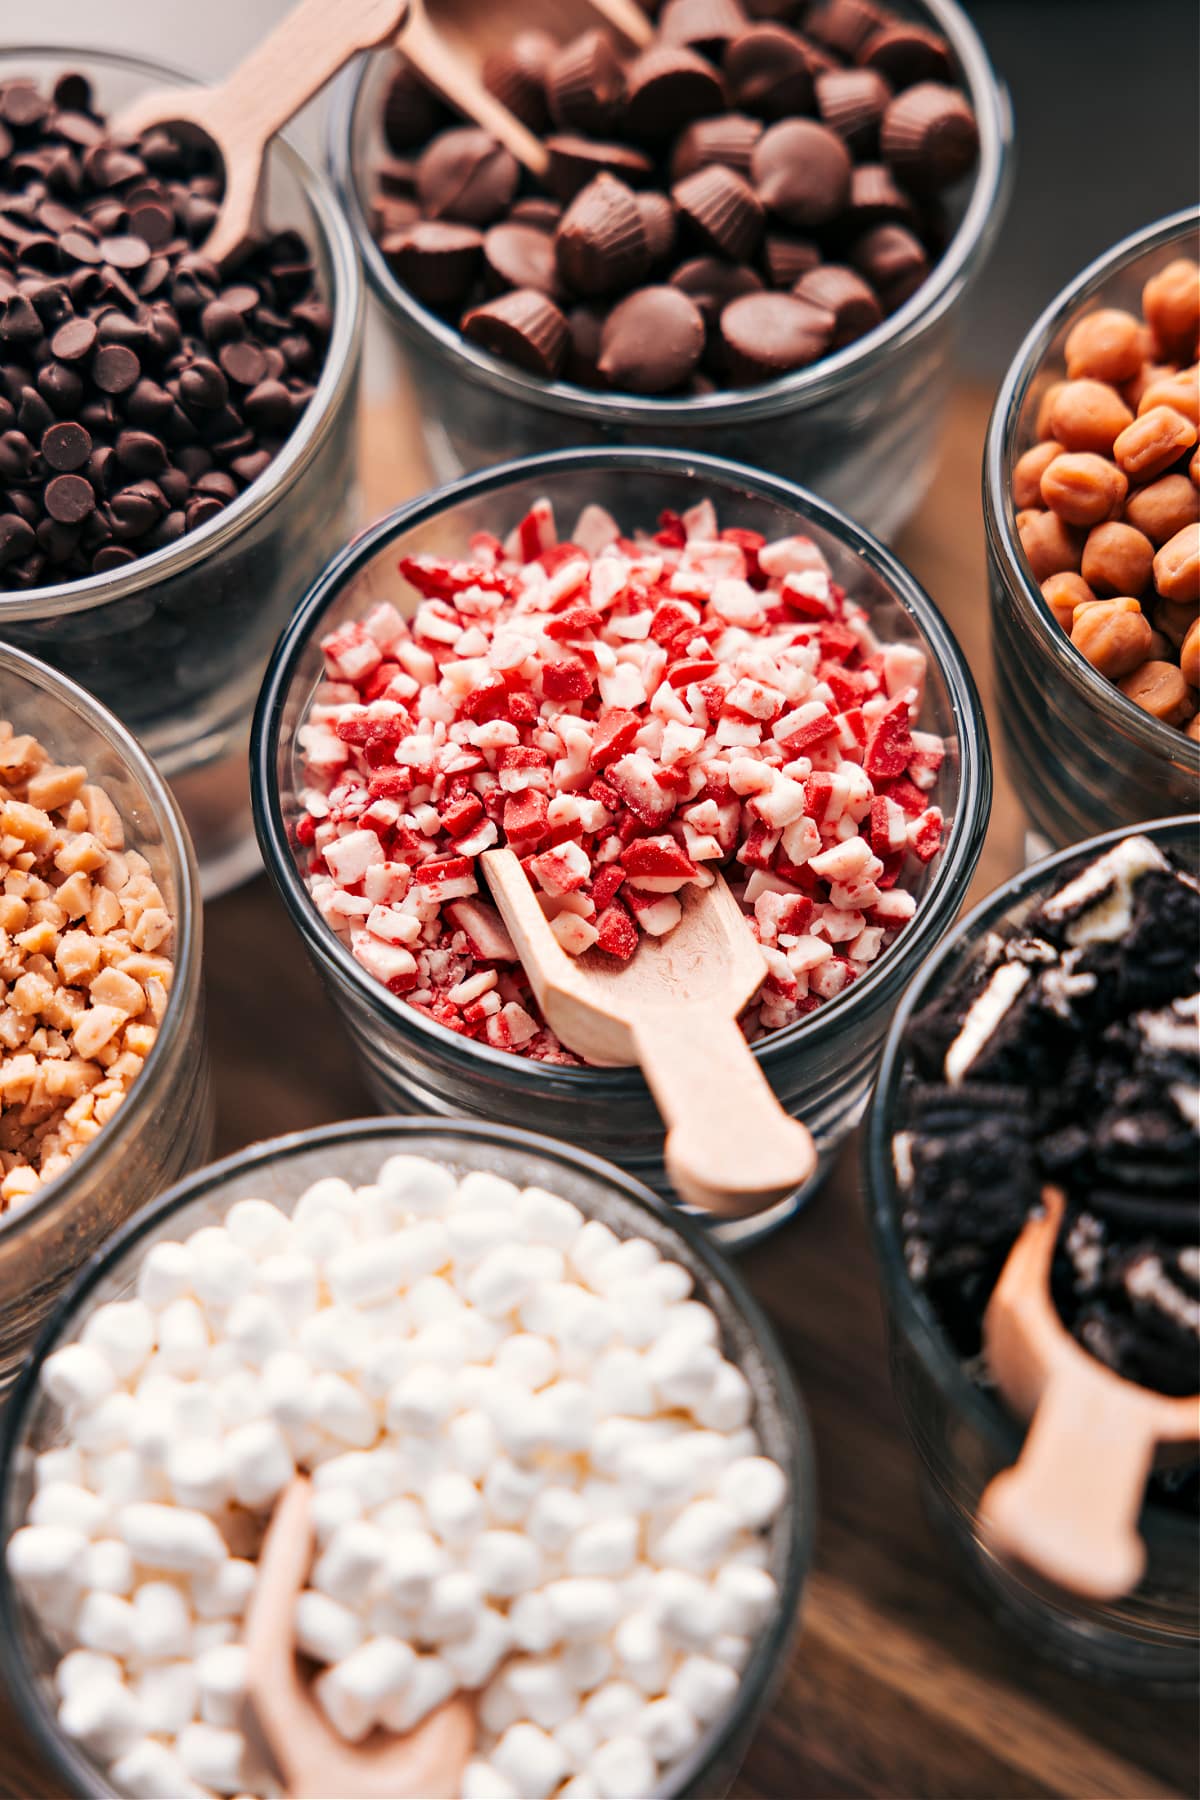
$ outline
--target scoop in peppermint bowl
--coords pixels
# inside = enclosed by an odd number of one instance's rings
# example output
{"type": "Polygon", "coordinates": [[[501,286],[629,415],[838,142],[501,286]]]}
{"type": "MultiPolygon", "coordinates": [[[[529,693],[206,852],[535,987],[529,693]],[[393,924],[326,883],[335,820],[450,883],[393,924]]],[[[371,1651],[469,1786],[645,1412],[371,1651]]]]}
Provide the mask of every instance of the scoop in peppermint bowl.
{"type": "MultiPolygon", "coordinates": [[[[279,644],[259,704],[253,758],[256,816],[267,867],[338,1004],[378,1100],[529,1123],[582,1143],[664,1189],[662,1123],[636,1071],[580,1067],[545,1030],[518,984],[513,948],[488,902],[474,862],[499,840],[524,857],[564,948],[631,955],[642,933],[669,931],[679,915],[678,891],[719,867],[734,881],[773,971],[748,1021],[757,1059],[786,1109],[812,1129],[824,1167],[866,1102],[876,1048],[896,994],[956,912],[976,861],[990,801],[990,765],[978,699],[962,656],[935,607],[902,565],[840,514],[792,485],[729,463],[666,451],[564,451],[477,475],[400,509],[357,541],[317,581],[279,644]],[[788,671],[764,680],[786,649],[788,671]]],[[[750,1226],[720,1228],[740,1239],[793,1212],[799,1195],[750,1226]]]]}

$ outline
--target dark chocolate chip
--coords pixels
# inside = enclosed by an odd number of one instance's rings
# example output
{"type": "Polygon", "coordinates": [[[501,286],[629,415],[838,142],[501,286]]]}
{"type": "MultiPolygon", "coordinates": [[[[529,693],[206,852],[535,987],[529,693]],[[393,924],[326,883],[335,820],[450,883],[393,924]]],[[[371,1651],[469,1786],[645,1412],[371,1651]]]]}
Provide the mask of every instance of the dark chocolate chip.
{"type": "Polygon", "coordinates": [[[803,231],[827,223],[843,209],[849,196],[852,164],[848,151],[837,134],[814,121],[801,119],[781,122],[769,128],[754,149],[751,172],[761,201],[772,212],[803,231]]]}
{"type": "Polygon", "coordinates": [[[762,292],[735,299],[726,306],[720,316],[720,331],[730,378],[741,384],[760,382],[809,365],[826,353],[833,338],[834,320],[830,313],[788,294],[762,292]]]}
{"type": "Polygon", "coordinates": [[[484,131],[475,127],[458,127],[444,132],[434,139],[420,157],[417,170],[418,195],[427,215],[433,219],[448,219],[478,226],[490,224],[506,211],[515,194],[520,170],[515,158],[484,131]]]}
{"type": "Polygon", "coordinates": [[[44,495],[44,505],[51,518],[63,524],[79,524],[93,509],[97,500],[88,479],[76,473],[64,473],[56,476],[48,482],[44,495]]]}
{"type": "MultiPolygon", "coordinates": [[[[259,346],[249,341],[226,341],[218,352],[218,360],[223,373],[238,386],[249,388],[255,386],[266,377],[268,370],[267,356],[259,346]]],[[[307,352],[311,348],[305,338],[300,341],[307,352]]]]}
{"type": "Polygon", "coordinates": [[[721,312],[728,302],[745,294],[761,291],[763,282],[753,269],[715,257],[707,256],[689,260],[676,269],[670,279],[670,284],[679,289],[695,303],[709,326],[715,326],[721,312]]]}
{"type": "Polygon", "coordinates": [[[399,58],[386,91],[383,108],[383,129],[390,148],[400,154],[421,144],[446,123],[449,116],[446,107],[405,60],[399,58]]]}
{"type": "Polygon", "coordinates": [[[60,473],[73,472],[88,462],[92,451],[92,439],[86,429],[76,422],[70,421],[51,425],[43,436],[40,447],[42,456],[49,467],[60,473]]]}
{"type": "Polygon", "coordinates": [[[609,386],[623,391],[646,394],[666,393],[681,386],[696,368],[705,344],[705,325],[700,310],[678,286],[654,286],[635,291],[614,307],[603,326],[598,367],[609,386]]]}
{"type": "Polygon", "coordinates": [[[912,232],[900,225],[881,224],[868,232],[852,246],[849,260],[866,278],[878,294],[886,311],[894,311],[922,285],[928,271],[928,262],[924,248],[912,232]]]}
{"type": "Polygon", "coordinates": [[[771,121],[814,111],[816,66],[809,47],[800,36],[778,25],[767,23],[753,26],[734,39],[725,53],[723,71],[732,104],[749,114],[771,121]]]}
{"type": "Polygon", "coordinates": [[[92,378],[99,389],[106,394],[115,395],[124,393],[131,389],[139,379],[141,368],[137,355],[128,347],[118,344],[109,344],[97,350],[91,365],[92,378]]]}

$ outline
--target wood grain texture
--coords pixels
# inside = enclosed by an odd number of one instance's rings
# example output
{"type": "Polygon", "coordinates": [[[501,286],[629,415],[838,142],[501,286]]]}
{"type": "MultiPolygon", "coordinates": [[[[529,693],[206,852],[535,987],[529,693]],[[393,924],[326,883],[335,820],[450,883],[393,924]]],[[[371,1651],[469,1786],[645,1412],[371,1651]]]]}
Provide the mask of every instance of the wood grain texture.
{"type": "MultiPolygon", "coordinates": [[[[820,1515],[816,1561],[789,1667],[734,1789],[734,1800],[1041,1800],[1157,1800],[1197,1794],[1199,1753],[1194,1704],[1151,1700],[1088,1684],[1040,1663],[998,1629],[969,1591],[922,1511],[912,1455],[889,1387],[879,1295],[863,1217],[855,1143],[849,1143],[818,1202],[804,1217],[744,1258],[743,1271],[774,1323],[810,1411],[817,1451],[820,1515]]],[[[332,1008],[264,880],[208,908],[207,991],[221,1153],[259,1137],[372,1111],[332,1008]]],[[[984,563],[977,474],[988,401],[983,392],[961,392],[947,424],[942,467],[929,497],[898,548],[945,612],[990,706],[984,563]]],[[[411,448],[393,414],[367,420],[368,504],[376,511],[420,484],[411,448]]],[[[1018,866],[1022,828],[1011,790],[998,766],[992,825],[972,892],[977,898],[1018,866]]],[[[0,1708],[0,1796],[31,1800],[54,1792],[15,1721],[0,1708]]]]}

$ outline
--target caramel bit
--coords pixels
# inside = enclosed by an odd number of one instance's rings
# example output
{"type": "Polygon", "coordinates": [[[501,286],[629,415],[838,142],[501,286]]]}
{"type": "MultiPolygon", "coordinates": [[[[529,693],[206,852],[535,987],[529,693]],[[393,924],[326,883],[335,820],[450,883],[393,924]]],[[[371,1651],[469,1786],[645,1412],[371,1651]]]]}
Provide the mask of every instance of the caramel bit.
{"type": "Polygon", "coordinates": [[[170,990],[173,923],[146,858],[126,847],[123,820],[107,791],[88,780],[84,766],[57,764],[38,741],[0,720],[0,1213],[33,1198],[42,1182],[53,1178],[114,1116],[156,1040],[170,990]]]}

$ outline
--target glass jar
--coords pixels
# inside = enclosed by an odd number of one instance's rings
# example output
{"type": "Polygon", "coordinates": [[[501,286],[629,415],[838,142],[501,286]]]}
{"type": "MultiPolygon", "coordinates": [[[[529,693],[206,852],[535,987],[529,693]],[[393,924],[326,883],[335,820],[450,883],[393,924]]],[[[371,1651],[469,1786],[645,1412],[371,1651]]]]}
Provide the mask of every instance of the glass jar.
{"type": "Polygon", "coordinates": [[[174,923],[172,987],[157,1039],[122,1104],[94,1140],[26,1203],[0,1213],[0,1398],[14,1378],[37,1331],[67,1280],[146,1199],[208,1155],[211,1145],[211,1112],[201,984],[202,910],[194,855],[175,800],[146,755],[129,733],[86,692],[22,652],[0,644],[0,717],[36,737],[61,764],[84,764],[92,780],[106,788],[124,821],[127,845],[147,858],[174,923]]]}
{"type": "Polygon", "coordinates": [[[1030,331],[999,391],[988,430],[983,471],[983,500],[988,552],[996,702],[1010,774],[1031,823],[1050,848],[1063,846],[1113,826],[1195,807],[1200,796],[1200,744],[1145,712],[1087,662],[1055,619],[1028,566],[1017,535],[1011,480],[1014,463],[1035,442],[1035,420],[1046,387],[1064,376],[1064,341],[1079,316],[1104,306],[1139,312],[1144,282],[1176,257],[1200,254],[1200,212],[1181,212],[1128,238],[1091,265],[1053,301],[1030,331]]]}
{"type": "Polygon", "coordinates": [[[405,1004],[369,975],[319,916],[306,887],[292,837],[300,783],[295,739],[322,674],[321,639],[344,621],[360,618],[380,597],[395,598],[399,557],[423,552],[458,556],[474,531],[505,535],[536,499],[548,497],[564,530],[588,501],[608,508],[625,529],[653,525],[663,508],[681,512],[704,496],[713,499],[721,526],[740,525],[775,537],[801,531],[815,540],[848,593],[865,606],[880,637],[922,645],[929,661],[924,727],[947,738],[947,754],[932,798],[948,819],[944,851],[915,877],[919,908],[892,948],[847,989],[796,1024],[755,1043],[754,1052],[785,1108],[809,1126],[821,1157],[817,1174],[807,1187],[759,1217],[714,1227],[724,1243],[748,1242],[788,1217],[818,1186],[837,1147],[862,1114],[889,1014],[909,978],[958,912],[979,854],[990,808],[990,757],[978,696],[960,651],[938,611],[910,574],[891,555],[838,513],[790,484],[716,459],[640,450],[581,450],[531,460],[473,476],[399,509],[356,539],[315,583],[276,648],[260,700],[252,749],[252,787],[264,862],[336,1004],[360,1058],[366,1082],[383,1110],[421,1109],[518,1123],[578,1143],[666,1193],[662,1122],[639,1070],[551,1065],[526,1059],[465,1038],[405,1004]]]}
{"type": "MultiPolygon", "coordinates": [[[[61,1414],[40,1385],[40,1365],[53,1350],[76,1337],[93,1307],[132,1295],[141,1258],[151,1245],[220,1223],[234,1201],[251,1197],[269,1200],[289,1214],[306,1187],[323,1176],[339,1176],[356,1185],[372,1182],[384,1159],[399,1152],[430,1158],[461,1174],[474,1170],[492,1171],[522,1186],[543,1185],[623,1236],[648,1236],[665,1257],[684,1264],[693,1276],[696,1297],[717,1314],[724,1354],[742,1369],[753,1394],[755,1425],[764,1449],[788,1475],[788,1498],[768,1533],[768,1565],[781,1595],[777,1614],[757,1636],[730,1711],[710,1721],[697,1747],[666,1773],[655,1794],[662,1800],[712,1800],[726,1791],[786,1665],[812,1552],[816,1502],[812,1448],[806,1417],[770,1325],[737,1275],[702,1235],[672,1213],[639,1183],[592,1156],[525,1131],[460,1121],[387,1119],[340,1123],[254,1145],[187,1178],[142,1211],[76,1281],[45,1330],[5,1416],[0,1458],[0,1522],[4,1543],[23,1521],[30,1501],[33,1457],[61,1440],[61,1414]]],[[[103,1775],[58,1728],[52,1676],[58,1653],[23,1595],[14,1588],[0,1556],[0,1666],[6,1691],[56,1777],[74,1796],[112,1795],[103,1775]]]]}
{"type": "Polygon", "coordinates": [[[393,276],[368,226],[370,176],[382,150],[381,107],[392,64],[389,54],[374,55],[349,70],[334,87],[329,118],[329,165],[381,311],[420,404],[426,447],[437,480],[518,456],[546,453],[564,444],[670,446],[731,457],[800,481],[889,539],[917,508],[932,475],[940,427],[953,373],[953,347],[966,293],[980,271],[1006,210],[1011,123],[1008,99],[966,14],[953,0],[924,0],[898,9],[944,33],[979,123],[980,153],[975,176],[949,199],[953,231],[944,253],[919,291],[871,334],[820,363],[754,389],[686,399],[607,394],[527,374],[464,340],[455,327],[422,306],[393,276]]]}
{"type": "MultiPolygon", "coordinates": [[[[0,637],[38,655],[97,695],[143,742],[176,792],[193,836],[206,897],[238,884],[258,866],[246,778],[250,716],[268,652],[305,585],[356,524],[356,410],[363,309],[362,288],[353,241],[329,191],[292,148],[276,137],[266,157],[267,212],[273,228],[295,227],[313,247],[321,291],[333,310],[333,331],[315,394],[280,453],[257,481],[207,525],[117,571],[23,592],[0,592],[0,637]]],[[[91,49],[12,48],[0,49],[0,78],[25,75],[46,85],[66,71],[82,69],[93,82],[97,104],[110,115],[149,88],[179,86],[193,79],[139,59],[91,49]]]]}
{"type": "Polygon", "coordinates": [[[1021,1426],[966,1373],[924,1292],[910,1278],[904,1256],[892,1147],[893,1134],[900,1126],[906,1035],[913,1016],[951,985],[976,956],[987,932],[1019,923],[1063,882],[1064,867],[1095,856],[1133,832],[1143,832],[1194,872],[1200,869],[1200,818],[1178,818],[1108,832],[1030,867],[990,895],[955,927],[921,969],[894,1015],[868,1122],[865,1150],[867,1205],[884,1297],[894,1389],[915,1450],[928,1509],[990,1611],[1034,1650],[1088,1676],[1153,1685],[1195,1681],[1200,1643],[1200,1539],[1195,1520],[1162,1504],[1147,1503],[1139,1525],[1149,1553],[1145,1575],[1135,1591],[1116,1602],[1091,1602],[1040,1581],[999,1560],[981,1538],[978,1519],[979,1498],[995,1474],[1016,1462],[1024,1434],[1021,1426]]]}

